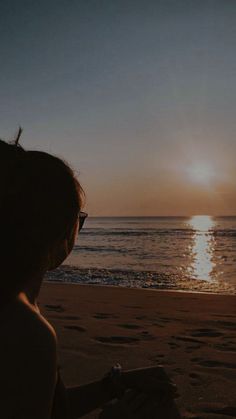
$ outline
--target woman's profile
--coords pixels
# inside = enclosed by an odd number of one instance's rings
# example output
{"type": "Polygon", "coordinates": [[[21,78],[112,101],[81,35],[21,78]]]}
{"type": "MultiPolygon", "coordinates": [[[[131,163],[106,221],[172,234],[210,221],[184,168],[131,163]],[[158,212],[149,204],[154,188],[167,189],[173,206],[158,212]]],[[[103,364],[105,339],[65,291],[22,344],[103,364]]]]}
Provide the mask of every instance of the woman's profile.
{"type": "MultiPolygon", "coordinates": [[[[80,387],[66,388],[62,382],[58,368],[56,331],[40,312],[37,301],[43,279],[46,272],[59,266],[71,252],[76,236],[82,227],[87,214],[83,213],[84,192],[72,169],[61,159],[42,151],[26,151],[18,144],[20,133],[13,145],[0,140],[0,264],[1,268],[0,289],[0,318],[1,336],[0,355],[1,367],[0,390],[0,417],[4,419],[67,419],[78,418],[116,398],[120,400],[116,407],[107,405],[101,417],[119,417],[119,413],[128,418],[142,417],[137,415],[137,406],[151,406],[155,401],[150,386],[149,374],[140,371],[124,373],[114,369],[100,380],[80,387]],[[131,401],[135,400],[135,410],[131,401]],[[127,405],[130,409],[125,414],[127,405]]],[[[169,414],[167,409],[166,418],[179,418],[178,413],[172,401],[172,385],[165,378],[158,376],[155,383],[155,391],[165,392],[169,399],[169,414]]]]}

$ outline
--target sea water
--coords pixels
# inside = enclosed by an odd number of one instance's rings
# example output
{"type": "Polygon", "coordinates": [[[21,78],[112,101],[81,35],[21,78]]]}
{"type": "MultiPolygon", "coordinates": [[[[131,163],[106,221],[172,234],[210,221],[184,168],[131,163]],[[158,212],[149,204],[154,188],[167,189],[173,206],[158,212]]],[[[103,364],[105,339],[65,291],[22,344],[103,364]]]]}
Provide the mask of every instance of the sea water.
{"type": "Polygon", "coordinates": [[[84,227],[77,238],[74,249],[61,268],[49,274],[48,279],[66,282],[91,283],[134,287],[172,289],[191,291],[210,291],[224,293],[235,293],[236,289],[236,217],[192,216],[194,217],[92,217],[87,219],[84,227]]]}

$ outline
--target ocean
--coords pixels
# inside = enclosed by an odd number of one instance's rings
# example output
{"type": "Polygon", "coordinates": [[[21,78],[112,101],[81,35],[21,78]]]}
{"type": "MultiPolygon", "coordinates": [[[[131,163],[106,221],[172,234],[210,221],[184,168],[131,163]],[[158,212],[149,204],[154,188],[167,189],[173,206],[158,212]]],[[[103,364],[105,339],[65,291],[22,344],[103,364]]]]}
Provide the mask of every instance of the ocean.
{"type": "Polygon", "coordinates": [[[76,241],[73,251],[61,267],[49,273],[47,279],[55,281],[84,283],[158,289],[168,289],[204,292],[229,293],[233,295],[236,291],[236,217],[192,216],[194,217],[94,217],[88,218],[76,241]]]}

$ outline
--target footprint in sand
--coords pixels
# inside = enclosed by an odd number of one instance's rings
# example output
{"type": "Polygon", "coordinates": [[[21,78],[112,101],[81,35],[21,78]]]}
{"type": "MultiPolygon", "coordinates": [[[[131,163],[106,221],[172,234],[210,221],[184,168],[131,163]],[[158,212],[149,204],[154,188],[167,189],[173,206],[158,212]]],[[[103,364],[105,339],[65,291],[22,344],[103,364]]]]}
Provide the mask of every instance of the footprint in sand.
{"type": "Polygon", "coordinates": [[[196,330],[191,330],[190,336],[197,337],[219,337],[224,335],[225,334],[214,329],[194,329],[196,330]]]}
{"type": "Polygon", "coordinates": [[[67,325],[69,326],[64,326],[65,329],[68,329],[77,331],[82,332],[86,332],[87,330],[86,328],[82,326],[72,325],[67,325]]]}
{"type": "Polygon", "coordinates": [[[165,323],[170,323],[168,322],[172,321],[172,319],[165,317],[159,317],[159,321],[160,320],[165,323]]]}
{"type": "Polygon", "coordinates": [[[77,316],[73,316],[67,315],[69,316],[63,316],[59,317],[62,319],[69,320],[81,320],[81,317],[77,316]]]}
{"type": "Polygon", "coordinates": [[[191,358],[191,361],[195,363],[202,360],[201,358],[195,357],[196,358],[191,358]]]}
{"type": "Polygon", "coordinates": [[[190,353],[194,350],[196,350],[200,348],[205,343],[201,341],[200,340],[188,337],[182,336],[173,336],[172,338],[178,341],[181,341],[187,344],[191,344],[188,346],[186,346],[186,353],[190,353]]]}
{"type": "Polygon", "coordinates": [[[153,325],[151,326],[154,326],[162,328],[164,327],[164,325],[156,322],[151,324],[153,325]]]}
{"type": "Polygon", "coordinates": [[[141,340],[154,340],[155,338],[155,336],[151,334],[147,331],[141,331],[139,335],[141,336],[141,340]]]}
{"type": "Polygon", "coordinates": [[[97,319],[114,319],[118,318],[118,316],[111,313],[107,313],[99,312],[97,313],[95,313],[93,317],[97,319]]]}
{"type": "Polygon", "coordinates": [[[143,315],[139,316],[134,317],[138,320],[146,320],[147,318],[147,316],[143,315]]]}
{"type": "Polygon", "coordinates": [[[133,336],[120,336],[114,335],[116,336],[100,337],[96,337],[95,340],[96,340],[103,343],[116,344],[122,344],[133,343],[147,340],[147,341],[155,339],[155,337],[148,332],[146,331],[142,331],[144,332],[139,333],[139,335],[133,336]]]}
{"type": "Polygon", "coordinates": [[[189,377],[195,379],[199,379],[200,377],[200,375],[196,373],[191,373],[190,372],[189,377]]]}
{"type": "Polygon", "coordinates": [[[125,323],[123,324],[118,324],[119,327],[129,329],[139,329],[142,327],[136,324],[130,323],[125,323]]]}
{"type": "Polygon", "coordinates": [[[130,305],[122,305],[122,307],[127,308],[144,309],[143,308],[142,306],[130,305]]]}
{"type": "Polygon", "coordinates": [[[193,343],[202,345],[203,343],[204,345],[204,342],[197,339],[191,338],[192,337],[178,336],[172,336],[173,339],[181,341],[188,343],[193,343]]]}
{"type": "Polygon", "coordinates": [[[175,374],[176,376],[176,374],[179,375],[184,375],[185,374],[184,370],[178,367],[179,368],[176,368],[173,370],[175,374]]]}
{"type": "Polygon", "coordinates": [[[164,360],[162,359],[166,357],[165,356],[164,354],[158,354],[154,356],[152,356],[149,358],[148,358],[151,362],[156,363],[158,364],[163,363],[164,360]]]}
{"type": "Polygon", "coordinates": [[[193,351],[201,348],[201,345],[200,345],[194,344],[196,345],[188,346],[186,347],[186,351],[187,353],[191,353],[193,351]]]}
{"type": "Polygon", "coordinates": [[[190,379],[193,379],[190,381],[190,385],[193,386],[198,386],[202,385],[202,379],[200,375],[196,373],[190,373],[189,375],[190,379]]]}
{"type": "Polygon", "coordinates": [[[204,367],[215,368],[221,368],[236,369],[236,363],[227,362],[223,362],[215,360],[206,360],[199,358],[192,358],[191,361],[199,363],[197,364],[204,367]]]}
{"type": "Polygon", "coordinates": [[[219,321],[213,323],[216,323],[218,327],[223,327],[224,329],[235,330],[236,330],[236,322],[224,321],[218,320],[219,321]]]}
{"type": "Polygon", "coordinates": [[[236,352],[236,345],[235,347],[233,342],[233,346],[232,344],[231,346],[232,342],[230,342],[226,343],[218,344],[214,345],[214,348],[220,351],[227,352],[236,352]]]}
{"type": "Polygon", "coordinates": [[[172,349],[180,348],[180,346],[173,342],[168,342],[168,344],[171,348],[172,349]]]}
{"type": "Polygon", "coordinates": [[[97,337],[94,339],[102,343],[115,344],[121,344],[134,343],[139,341],[140,339],[135,337],[127,336],[110,336],[106,337],[97,337]]]}
{"type": "Polygon", "coordinates": [[[235,320],[236,316],[236,315],[225,314],[221,314],[215,313],[217,314],[212,314],[212,316],[219,318],[219,317],[228,318],[234,318],[235,320]]]}
{"type": "MultiPolygon", "coordinates": [[[[76,321],[81,320],[81,317],[77,316],[73,316],[67,315],[69,316],[59,315],[51,315],[51,318],[59,320],[72,320],[76,321]]],[[[61,311],[62,310],[58,310],[59,314],[61,311]]],[[[54,311],[52,308],[51,311],[54,311]]]]}
{"type": "Polygon", "coordinates": [[[45,305],[45,306],[48,311],[63,312],[65,311],[63,307],[60,305],[45,305]]]}

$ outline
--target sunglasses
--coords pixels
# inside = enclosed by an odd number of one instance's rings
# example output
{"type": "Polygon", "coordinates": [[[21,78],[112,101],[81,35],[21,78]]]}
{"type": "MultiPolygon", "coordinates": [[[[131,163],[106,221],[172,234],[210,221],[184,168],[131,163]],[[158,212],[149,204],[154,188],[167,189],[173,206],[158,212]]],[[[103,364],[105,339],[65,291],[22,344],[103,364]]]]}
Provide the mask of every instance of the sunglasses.
{"type": "Polygon", "coordinates": [[[84,224],[85,220],[88,216],[88,214],[82,211],[80,211],[78,216],[79,222],[78,232],[80,232],[84,224]]]}

